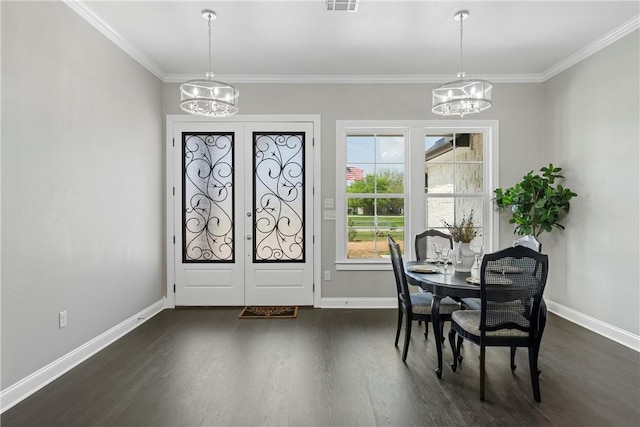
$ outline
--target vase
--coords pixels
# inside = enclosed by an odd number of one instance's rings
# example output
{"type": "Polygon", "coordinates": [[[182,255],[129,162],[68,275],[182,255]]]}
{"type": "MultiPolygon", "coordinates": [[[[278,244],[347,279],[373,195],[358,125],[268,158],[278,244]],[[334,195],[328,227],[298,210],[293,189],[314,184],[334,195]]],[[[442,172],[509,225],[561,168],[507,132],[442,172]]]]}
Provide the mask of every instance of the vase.
{"type": "Polygon", "coordinates": [[[470,248],[470,244],[462,242],[454,242],[455,266],[455,270],[459,272],[470,272],[472,268],[475,261],[475,254],[470,248]]]}

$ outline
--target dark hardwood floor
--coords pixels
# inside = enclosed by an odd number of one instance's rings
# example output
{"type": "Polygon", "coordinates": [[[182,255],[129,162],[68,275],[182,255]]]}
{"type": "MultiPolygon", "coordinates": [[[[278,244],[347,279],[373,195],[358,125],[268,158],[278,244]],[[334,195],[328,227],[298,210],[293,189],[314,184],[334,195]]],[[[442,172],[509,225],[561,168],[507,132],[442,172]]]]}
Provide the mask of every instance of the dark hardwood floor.
{"type": "Polygon", "coordinates": [[[452,355],[447,345],[444,350],[446,364],[441,381],[435,376],[436,356],[432,330],[426,342],[416,323],[406,364],[402,363],[399,349],[394,346],[396,310],[300,309],[297,319],[265,320],[238,320],[240,308],[166,310],[1,416],[2,426],[242,426],[270,425],[307,426],[433,425],[472,426],[477,425],[640,426],[640,354],[551,314],[543,339],[540,358],[542,403],[533,401],[526,350],[518,349],[516,374],[510,374],[508,348],[487,350],[487,401],[479,401],[478,347],[466,342],[463,347],[464,364],[454,374],[448,366],[452,355]]]}

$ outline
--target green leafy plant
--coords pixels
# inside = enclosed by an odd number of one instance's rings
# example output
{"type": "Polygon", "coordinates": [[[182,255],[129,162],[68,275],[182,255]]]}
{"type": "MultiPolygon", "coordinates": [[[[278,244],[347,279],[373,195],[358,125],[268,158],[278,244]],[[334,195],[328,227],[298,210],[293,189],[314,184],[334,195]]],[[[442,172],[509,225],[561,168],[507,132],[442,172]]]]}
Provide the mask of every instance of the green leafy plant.
{"type": "Polygon", "coordinates": [[[562,169],[550,163],[548,167],[541,167],[542,176],[535,174],[531,171],[525,175],[522,180],[509,189],[498,188],[494,190],[496,206],[501,209],[511,209],[512,216],[509,222],[515,225],[514,233],[520,235],[532,235],[536,237],[543,232],[551,232],[553,228],[565,229],[558,221],[569,212],[570,205],[569,201],[578,195],[560,184],[556,184],[556,180],[565,179],[560,173],[562,169]]]}
{"type": "Polygon", "coordinates": [[[355,241],[358,233],[357,234],[357,230],[354,227],[354,223],[353,219],[351,219],[349,220],[348,235],[348,241],[355,241]]]}
{"type": "Polygon", "coordinates": [[[467,243],[471,242],[478,234],[478,229],[474,228],[473,217],[474,213],[473,208],[470,212],[469,217],[463,216],[460,222],[455,222],[455,221],[451,224],[442,219],[444,225],[448,230],[452,237],[454,241],[458,242],[467,243]]]}

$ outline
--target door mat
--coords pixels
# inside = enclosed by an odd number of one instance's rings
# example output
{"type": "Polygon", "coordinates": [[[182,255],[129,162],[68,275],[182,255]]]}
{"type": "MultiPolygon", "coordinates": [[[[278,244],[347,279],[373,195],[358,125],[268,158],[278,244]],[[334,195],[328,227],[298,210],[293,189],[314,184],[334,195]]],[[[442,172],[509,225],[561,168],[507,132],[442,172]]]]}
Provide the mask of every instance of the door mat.
{"type": "Polygon", "coordinates": [[[298,306],[247,306],[242,311],[239,317],[241,319],[275,318],[297,318],[298,306]]]}

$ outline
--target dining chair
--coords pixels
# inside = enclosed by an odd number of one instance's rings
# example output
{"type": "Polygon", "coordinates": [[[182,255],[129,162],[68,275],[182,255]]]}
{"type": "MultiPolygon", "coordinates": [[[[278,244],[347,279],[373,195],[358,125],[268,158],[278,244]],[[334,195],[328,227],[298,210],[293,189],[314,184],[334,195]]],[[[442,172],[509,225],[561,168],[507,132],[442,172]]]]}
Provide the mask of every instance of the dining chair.
{"type": "MultiPolygon", "coordinates": [[[[521,246],[527,247],[541,253],[542,245],[534,236],[524,236],[514,240],[512,247],[521,246]]],[[[476,298],[468,297],[461,300],[462,307],[467,310],[480,310],[481,306],[480,298],[476,298]]],[[[541,309],[544,313],[544,316],[540,316],[541,323],[540,327],[541,335],[544,330],[546,322],[547,307],[544,298],[541,303],[541,309]]],[[[517,366],[515,365],[516,347],[511,347],[510,362],[512,373],[516,370],[517,366]]]]}
{"type": "MultiPolygon", "coordinates": [[[[434,244],[438,244],[443,246],[448,245],[449,249],[453,249],[453,240],[452,236],[436,229],[429,229],[416,235],[414,241],[416,260],[421,261],[419,260],[435,259],[436,255],[435,251],[434,244]]],[[[426,339],[428,336],[428,324],[426,324],[424,334],[426,339]]],[[[417,289],[421,293],[425,292],[421,287],[417,289]]],[[[420,319],[417,324],[421,325],[420,319]]]]}
{"type": "MultiPolygon", "coordinates": [[[[538,252],[541,252],[542,244],[533,236],[523,236],[513,241],[512,247],[521,246],[527,247],[538,252]]],[[[463,298],[461,301],[464,309],[473,310],[480,310],[480,298],[463,298]]]]}
{"type": "MultiPolygon", "coordinates": [[[[387,240],[389,245],[392,264],[395,278],[398,303],[398,318],[396,335],[395,340],[395,346],[399,345],[398,344],[400,333],[402,327],[403,317],[406,317],[404,344],[402,354],[402,360],[406,361],[411,336],[412,322],[420,320],[425,322],[425,327],[428,327],[428,323],[432,321],[431,314],[431,305],[433,300],[433,296],[430,292],[418,293],[410,293],[408,284],[405,273],[401,251],[399,246],[389,234],[387,240]]],[[[446,321],[451,321],[451,313],[460,308],[460,304],[448,297],[441,300],[440,307],[440,312],[441,325],[446,321]]]]}
{"type": "Polygon", "coordinates": [[[451,235],[445,233],[435,229],[429,229],[415,236],[415,249],[416,259],[419,260],[434,259],[436,254],[432,244],[448,245],[449,249],[453,249],[453,239],[451,235]]]}
{"type": "Polygon", "coordinates": [[[530,374],[535,402],[541,402],[539,382],[538,357],[541,340],[546,316],[542,298],[547,279],[548,267],[548,257],[527,247],[515,246],[484,256],[480,270],[481,309],[456,311],[452,313],[451,328],[449,335],[450,344],[454,352],[454,359],[451,365],[455,373],[458,362],[462,362],[459,346],[453,345],[458,334],[458,345],[464,338],[480,346],[480,399],[485,400],[485,362],[486,346],[502,346],[514,349],[518,347],[527,347],[529,352],[530,374]]]}

